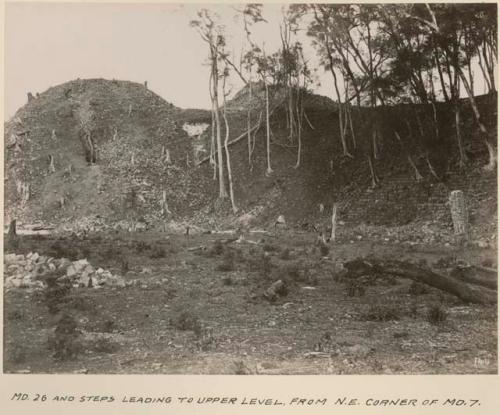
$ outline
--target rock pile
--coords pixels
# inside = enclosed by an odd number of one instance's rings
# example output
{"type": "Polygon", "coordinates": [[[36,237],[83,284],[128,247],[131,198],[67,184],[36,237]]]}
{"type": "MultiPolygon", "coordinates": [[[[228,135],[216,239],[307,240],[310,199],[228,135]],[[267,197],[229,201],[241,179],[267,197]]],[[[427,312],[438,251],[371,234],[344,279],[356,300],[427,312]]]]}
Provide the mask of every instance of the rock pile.
{"type": "Polygon", "coordinates": [[[41,255],[37,253],[30,253],[26,255],[8,254],[4,256],[4,284],[5,290],[16,288],[22,288],[41,289],[45,287],[44,279],[52,273],[57,273],[63,278],[69,279],[74,287],[88,287],[99,288],[103,286],[124,287],[126,286],[125,280],[119,275],[113,275],[110,271],[99,268],[97,270],[85,259],[74,261],[73,262],[66,258],[57,259],[41,255]]]}

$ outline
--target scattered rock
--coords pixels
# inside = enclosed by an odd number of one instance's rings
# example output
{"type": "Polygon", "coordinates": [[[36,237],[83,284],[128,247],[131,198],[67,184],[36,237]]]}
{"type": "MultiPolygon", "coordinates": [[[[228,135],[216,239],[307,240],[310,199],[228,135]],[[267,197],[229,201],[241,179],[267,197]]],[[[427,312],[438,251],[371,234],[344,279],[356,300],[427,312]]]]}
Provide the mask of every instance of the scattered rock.
{"type": "Polygon", "coordinates": [[[38,253],[30,253],[25,256],[12,254],[5,255],[4,260],[4,286],[6,290],[13,288],[42,289],[45,285],[44,281],[45,277],[55,272],[59,272],[62,278],[69,279],[74,287],[89,287],[98,288],[103,286],[120,287],[126,287],[124,278],[113,274],[100,268],[96,271],[92,265],[85,259],[72,262],[66,258],[57,259],[39,255],[38,253]]]}
{"type": "Polygon", "coordinates": [[[276,299],[280,296],[284,296],[287,294],[287,290],[286,286],[283,282],[282,280],[277,280],[265,291],[264,296],[267,299],[272,302],[277,300],[276,299]]]}

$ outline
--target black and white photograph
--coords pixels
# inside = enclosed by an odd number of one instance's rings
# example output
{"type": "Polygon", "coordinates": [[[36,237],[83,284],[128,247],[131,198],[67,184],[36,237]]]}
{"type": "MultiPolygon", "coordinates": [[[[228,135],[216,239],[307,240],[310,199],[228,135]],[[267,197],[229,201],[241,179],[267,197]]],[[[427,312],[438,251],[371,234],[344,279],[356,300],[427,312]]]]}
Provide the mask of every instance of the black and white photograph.
{"type": "Polygon", "coordinates": [[[6,2],[4,7],[3,374],[158,375],[498,375],[497,146],[497,3],[172,3],[6,2]]]}

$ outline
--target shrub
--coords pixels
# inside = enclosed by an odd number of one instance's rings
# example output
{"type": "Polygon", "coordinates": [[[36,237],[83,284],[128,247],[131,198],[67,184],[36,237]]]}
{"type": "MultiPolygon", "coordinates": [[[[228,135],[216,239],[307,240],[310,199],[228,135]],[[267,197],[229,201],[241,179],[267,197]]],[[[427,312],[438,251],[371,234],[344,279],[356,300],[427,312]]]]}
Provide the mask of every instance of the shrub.
{"type": "Polygon", "coordinates": [[[110,333],[114,331],[116,329],[116,325],[115,321],[111,320],[105,320],[100,326],[100,332],[106,333],[110,333]]]}
{"type": "Polygon", "coordinates": [[[135,249],[137,253],[143,253],[143,252],[151,249],[151,245],[148,243],[144,241],[138,241],[135,246],[135,249]]]}
{"type": "Polygon", "coordinates": [[[401,313],[399,309],[396,306],[380,304],[371,304],[368,311],[363,316],[363,320],[368,321],[384,321],[399,320],[401,313]]]}
{"type": "Polygon", "coordinates": [[[233,281],[231,277],[230,276],[226,276],[222,279],[223,285],[227,286],[231,286],[233,283],[233,281]]]}
{"type": "Polygon", "coordinates": [[[289,248],[285,248],[285,249],[281,251],[281,253],[279,257],[282,260],[290,260],[291,258],[290,250],[289,248]]]}
{"type": "Polygon", "coordinates": [[[226,251],[222,260],[222,263],[217,266],[216,270],[219,271],[223,272],[227,272],[235,270],[234,254],[230,251],[226,251]]]}
{"type": "Polygon", "coordinates": [[[91,349],[99,353],[111,353],[115,352],[118,348],[118,346],[116,343],[109,339],[104,337],[101,337],[97,339],[89,346],[89,349],[91,349]]]}
{"type": "Polygon", "coordinates": [[[440,324],[444,322],[447,318],[447,313],[445,309],[439,304],[435,304],[428,309],[427,314],[427,321],[432,324],[440,324]]]}
{"type": "Polygon", "coordinates": [[[197,315],[190,311],[181,311],[172,319],[170,321],[171,325],[177,329],[183,331],[191,330],[197,334],[201,333],[202,326],[200,321],[197,315]]]}
{"type": "Polygon", "coordinates": [[[17,309],[19,310],[15,310],[9,311],[6,315],[6,320],[11,321],[21,321],[25,319],[25,313],[21,310],[17,309]]]}
{"type": "Polygon", "coordinates": [[[275,252],[279,249],[277,247],[271,244],[267,243],[265,243],[262,248],[264,252],[275,252]]]}
{"type": "Polygon", "coordinates": [[[69,281],[65,279],[58,280],[56,276],[51,277],[46,279],[47,286],[44,291],[44,300],[50,314],[56,314],[60,312],[63,308],[70,300],[68,296],[71,290],[71,285],[69,281]]]}
{"type": "Polygon", "coordinates": [[[56,241],[50,246],[49,251],[49,256],[56,258],[67,258],[73,261],[77,260],[80,254],[79,250],[72,246],[67,243],[64,244],[60,241],[56,241]]]}
{"type": "Polygon", "coordinates": [[[416,296],[426,294],[429,292],[429,288],[424,284],[414,281],[413,281],[408,290],[408,293],[413,296],[416,296]]]}
{"type": "Polygon", "coordinates": [[[128,258],[124,256],[120,258],[120,269],[122,274],[126,274],[129,270],[130,269],[129,264],[128,258]]]}
{"type": "Polygon", "coordinates": [[[347,282],[346,291],[346,295],[349,297],[355,297],[356,295],[360,296],[360,297],[365,295],[365,288],[362,283],[358,282],[360,281],[353,280],[352,279],[347,282]]]}
{"type": "Polygon", "coordinates": [[[166,256],[166,251],[163,247],[159,246],[155,246],[152,250],[149,256],[152,259],[156,259],[165,258],[166,256]]]}
{"type": "Polygon", "coordinates": [[[16,345],[16,346],[13,350],[12,349],[8,355],[8,360],[15,364],[21,364],[26,362],[27,354],[25,347],[24,347],[20,345],[16,345]]]}
{"type": "Polygon", "coordinates": [[[209,257],[213,257],[221,255],[224,251],[224,246],[219,240],[215,241],[211,248],[208,250],[207,255],[209,257]]]}
{"type": "Polygon", "coordinates": [[[234,374],[239,375],[248,375],[252,373],[252,372],[248,367],[243,361],[237,361],[235,362],[234,363],[234,374]]]}
{"type": "Polygon", "coordinates": [[[269,278],[272,271],[273,265],[272,267],[271,257],[267,255],[263,255],[261,260],[260,263],[260,271],[261,275],[265,278],[269,278]]]}
{"type": "Polygon", "coordinates": [[[321,256],[325,257],[326,256],[329,254],[329,247],[325,244],[321,244],[320,247],[320,252],[321,256]]]}
{"type": "Polygon", "coordinates": [[[78,331],[76,319],[70,313],[63,313],[58,322],[55,328],[53,336],[49,338],[49,347],[53,353],[53,357],[58,360],[67,360],[76,357],[82,350],[81,344],[79,340],[80,332],[78,331]]]}

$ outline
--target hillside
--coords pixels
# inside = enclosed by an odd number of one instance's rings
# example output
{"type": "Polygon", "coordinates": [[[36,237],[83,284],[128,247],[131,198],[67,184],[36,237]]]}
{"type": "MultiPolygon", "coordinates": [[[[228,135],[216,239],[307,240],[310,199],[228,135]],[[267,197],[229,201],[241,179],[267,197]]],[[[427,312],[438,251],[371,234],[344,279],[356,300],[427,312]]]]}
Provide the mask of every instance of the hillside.
{"type": "Polygon", "coordinates": [[[166,200],[171,214],[187,213],[204,205],[202,188],[210,187],[211,181],[205,182],[203,176],[198,176],[189,168],[192,164],[191,141],[175,119],[181,111],[141,85],[129,82],[95,79],[73,81],[51,88],[21,108],[6,125],[6,173],[5,194],[7,219],[15,217],[24,222],[65,223],[74,225],[77,221],[83,226],[86,221],[112,223],[127,220],[150,222],[167,219],[170,213],[162,214],[162,191],[166,190],[166,200]],[[92,123],[98,159],[96,164],[89,166],[86,161],[84,147],[79,137],[84,122],[92,123]],[[29,200],[22,202],[22,186],[29,185],[29,200]],[[55,172],[49,171],[49,157],[53,156],[55,172]],[[171,163],[167,161],[166,150],[170,153],[171,163]]]}
{"type": "MultiPolygon", "coordinates": [[[[377,117],[382,132],[378,143],[379,156],[373,163],[380,181],[376,188],[372,187],[369,166],[365,154],[370,145],[368,126],[369,112],[363,108],[359,114],[353,113],[353,122],[357,147],[353,149],[351,136],[347,138],[355,158],[343,157],[338,125],[338,114],[335,104],[327,98],[309,94],[305,97],[305,112],[313,127],[305,123],[302,139],[302,160],[299,168],[293,168],[296,162],[297,142],[289,142],[286,124],[286,115],[282,105],[276,109],[271,120],[272,140],[271,151],[273,175],[266,177],[265,128],[262,124],[256,135],[256,146],[251,167],[249,162],[246,137],[230,148],[237,206],[244,212],[253,212],[258,218],[256,222],[271,225],[279,214],[283,214],[290,223],[311,229],[312,225],[329,222],[332,203],[340,203],[339,218],[352,238],[353,226],[359,234],[395,233],[395,238],[419,239],[446,242],[452,240],[452,229],[448,198],[451,190],[463,190],[467,196],[474,238],[484,237],[491,242],[496,239],[496,172],[485,172],[482,168],[488,161],[487,151],[480,139],[468,101],[462,100],[462,135],[469,162],[466,169],[459,169],[453,114],[447,104],[437,104],[436,112],[439,128],[439,139],[435,138],[432,121],[433,111],[431,106],[403,105],[378,109],[377,117]],[[406,158],[409,154],[424,179],[418,181],[406,158]],[[427,162],[426,155],[438,177],[434,177],[427,162]],[[398,131],[403,143],[396,139],[394,131],[398,131]],[[390,228],[376,229],[381,225],[390,228]],[[325,208],[321,214],[320,204],[325,208]]],[[[238,137],[246,129],[245,91],[241,91],[229,105],[231,113],[231,137],[238,137]]],[[[478,97],[480,109],[489,130],[496,136],[496,96],[478,97]]],[[[256,123],[260,109],[253,104],[252,125],[256,123]]]]}
{"type": "MultiPolygon", "coordinates": [[[[210,127],[198,138],[189,138],[181,128],[184,123],[210,123],[210,112],[202,110],[180,110],[141,85],[124,81],[76,80],[50,89],[21,108],[6,126],[6,219],[15,217],[25,222],[61,223],[73,228],[91,223],[124,224],[139,220],[155,226],[166,221],[190,221],[202,225],[229,224],[238,219],[229,214],[229,206],[216,203],[217,187],[207,161],[196,168],[194,149],[202,145],[201,158],[208,153],[210,127]],[[90,118],[94,124],[98,159],[95,165],[87,165],[83,146],[79,138],[80,124],[90,118]],[[29,201],[22,202],[22,185],[29,183],[29,201]],[[166,193],[169,212],[162,210],[162,191],[166,193]],[[56,172],[49,172],[49,158],[52,154],[56,172]],[[167,163],[163,148],[170,151],[171,163],[167,163]]],[[[375,232],[378,225],[427,229],[422,235],[433,233],[433,238],[449,239],[451,230],[447,202],[450,190],[461,189],[467,193],[475,234],[482,235],[496,233],[496,174],[481,171],[488,157],[480,140],[467,102],[463,102],[463,137],[470,164],[465,171],[458,168],[452,115],[445,103],[438,106],[439,140],[435,139],[430,120],[432,108],[421,106],[402,106],[381,108],[377,116],[381,130],[379,158],[373,161],[380,183],[372,189],[368,162],[364,155],[368,144],[367,112],[353,113],[356,144],[347,136],[354,158],[343,157],[339,137],[337,107],[329,98],[308,94],[305,98],[305,111],[311,124],[304,123],[302,163],[295,170],[297,143],[288,139],[282,91],[274,90],[271,103],[272,155],[273,175],[265,176],[265,130],[263,121],[256,133],[252,167],[249,163],[246,137],[230,147],[238,216],[261,225],[271,225],[279,214],[284,214],[289,223],[304,226],[327,222],[333,201],[340,204],[339,218],[346,228],[362,227],[366,233],[375,232]],[[418,182],[406,158],[409,153],[424,179],[418,182]],[[435,178],[428,167],[426,153],[440,180],[435,178]],[[396,140],[393,130],[399,131],[403,144],[396,140]]],[[[243,88],[228,104],[230,141],[244,133],[247,125],[247,91],[243,88]]],[[[479,101],[490,131],[496,132],[496,96],[484,96],[479,101]]],[[[262,111],[263,87],[257,84],[253,92],[251,124],[256,125],[262,111]]]]}

